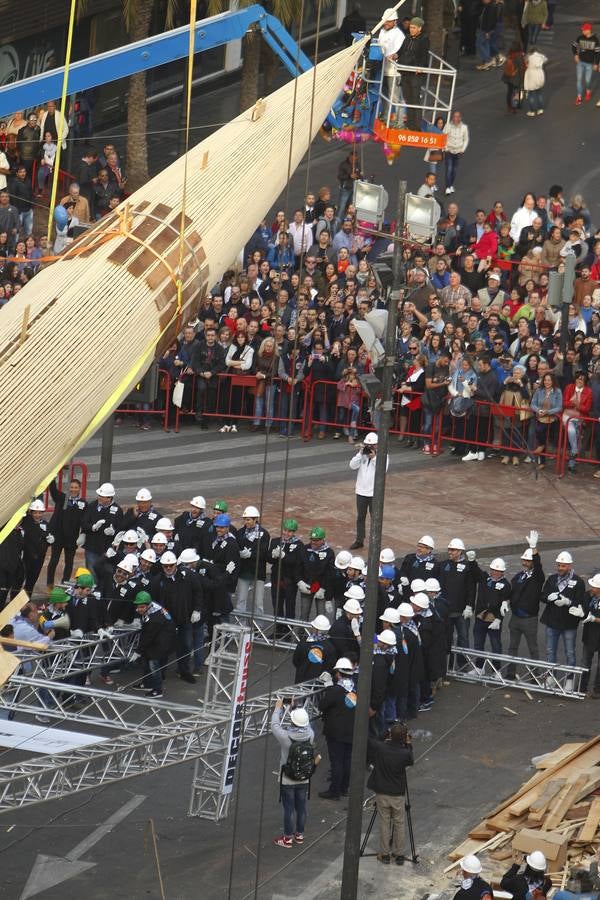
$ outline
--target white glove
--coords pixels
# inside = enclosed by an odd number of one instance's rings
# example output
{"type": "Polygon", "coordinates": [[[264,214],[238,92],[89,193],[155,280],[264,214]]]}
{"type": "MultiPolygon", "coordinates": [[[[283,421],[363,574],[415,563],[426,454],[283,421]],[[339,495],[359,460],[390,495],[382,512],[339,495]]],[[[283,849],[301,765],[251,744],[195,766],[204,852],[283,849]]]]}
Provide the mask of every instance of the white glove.
{"type": "Polygon", "coordinates": [[[236,565],[234,561],[230,561],[225,568],[225,570],[228,574],[232,574],[235,570],[236,569],[236,565]]]}
{"type": "Polygon", "coordinates": [[[54,544],[55,540],[55,536],[51,534],[47,534],[46,539],[47,544],[51,545],[54,544]]]}
{"type": "Polygon", "coordinates": [[[529,546],[532,550],[537,548],[538,541],[539,537],[539,533],[535,530],[531,530],[529,534],[526,538],[527,542],[528,542],[529,546]]]}
{"type": "Polygon", "coordinates": [[[409,584],[409,579],[405,576],[401,576],[400,581],[400,582],[403,587],[407,587],[409,584]]]}
{"type": "Polygon", "coordinates": [[[124,536],[125,532],[124,531],[120,531],[116,533],[116,534],[113,541],[113,546],[118,547],[122,540],[124,536]]]}
{"type": "Polygon", "coordinates": [[[131,627],[135,629],[136,630],[140,630],[141,628],[141,621],[138,617],[131,623],[131,627]]]}
{"type": "Polygon", "coordinates": [[[472,550],[468,550],[466,553],[467,560],[470,562],[474,562],[476,559],[476,551],[472,550]]]}
{"type": "Polygon", "coordinates": [[[112,558],[116,556],[117,552],[117,551],[113,546],[109,547],[105,554],[106,558],[112,558]]]}
{"type": "Polygon", "coordinates": [[[557,599],[556,598],[555,605],[558,607],[569,606],[570,602],[569,598],[565,597],[561,594],[560,593],[557,599]]]}
{"type": "Polygon", "coordinates": [[[302,580],[298,582],[298,588],[302,594],[311,594],[310,587],[306,582],[302,580]]]}
{"type": "Polygon", "coordinates": [[[466,382],[463,386],[462,393],[463,398],[470,398],[472,395],[472,390],[466,382]]]}
{"type": "Polygon", "coordinates": [[[321,683],[326,686],[330,686],[333,682],[331,674],[325,670],[318,678],[321,683]]]}
{"type": "Polygon", "coordinates": [[[488,626],[489,630],[500,630],[502,624],[501,619],[496,618],[488,626]]]}
{"type": "Polygon", "coordinates": [[[588,613],[586,618],[584,620],[583,624],[586,624],[590,622],[594,622],[595,621],[595,617],[592,613],[588,613]]]}
{"type": "Polygon", "coordinates": [[[357,618],[352,618],[351,621],[351,629],[354,635],[357,639],[360,635],[360,626],[359,622],[357,618]]]}
{"type": "Polygon", "coordinates": [[[583,609],[581,605],[576,606],[569,607],[568,613],[579,618],[583,618],[585,614],[583,609]]]}
{"type": "Polygon", "coordinates": [[[240,558],[245,559],[246,559],[250,558],[252,554],[250,549],[245,547],[240,550],[240,558]]]}
{"type": "Polygon", "coordinates": [[[462,615],[464,619],[469,619],[473,618],[473,610],[471,606],[467,605],[463,611],[462,615]]]}
{"type": "Polygon", "coordinates": [[[113,526],[109,524],[104,530],[104,534],[107,536],[111,537],[115,535],[115,530],[113,526]]]}
{"type": "Polygon", "coordinates": [[[510,609],[510,605],[508,601],[504,600],[501,605],[500,610],[501,615],[504,616],[508,613],[510,609]]]}
{"type": "Polygon", "coordinates": [[[191,620],[190,620],[192,624],[197,624],[201,619],[201,613],[198,611],[194,610],[191,615],[191,620]]]}
{"type": "Polygon", "coordinates": [[[111,637],[112,633],[112,629],[109,629],[99,628],[97,632],[98,636],[101,640],[106,639],[111,637]]]}
{"type": "Polygon", "coordinates": [[[458,395],[458,392],[456,388],[451,384],[448,387],[448,392],[450,396],[454,397],[458,395]]]}
{"type": "Polygon", "coordinates": [[[134,652],[129,658],[130,662],[136,662],[142,656],[138,652],[134,652]]]}
{"type": "Polygon", "coordinates": [[[115,621],[114,626],[115,627],[123,627],[125,624],[124,620],[120,619],[119,619],[115,621]]]}
{"type": "Polygon", "coordinates": [[[316,600],[323,600],[325,597],[325,592],[323,588],[319,588],[315,593],[315,596],[314,594],[316,600]]]}
{"type": "Polygon", "coordinates": [[[549,602],[553,602],[557,600],[559,596],[558,592],[554,592],[550,594],[549,594],[547,598],[548,603],[549,602]]]}
{"type": "Polygon", "coordinates": [[[143,543],[147,543],[149,539],[148,534],[141,527],[137,527],[136,532],[138,536],[139,541],[143,543]]]}
{"type": "Polygon", "coordinates": [[[75,629],[71,631],[71,637],[77,638],[78,639],[82,639],[83,637],[83,631],[80,629],[75,629]]]}
{"type": "Polygon", "coordinates": [[[86,538],[86,534],[80,534],[77,539],[76,544],[79,548],[83,547],[85,543],[86,538]]]}
{"type": "Polygon", "coordinates": [[[279,558],[281,555],[281,547],[278,545],[273,548],[273,549],[271,554],[273,558],[279,558]]]}
{"type": "Polygon", "coordinates": [[[94,532],[98,532],[102,527],[105,523],[105,519],[99,519],[92,527],[92,531],[94,532]]]}

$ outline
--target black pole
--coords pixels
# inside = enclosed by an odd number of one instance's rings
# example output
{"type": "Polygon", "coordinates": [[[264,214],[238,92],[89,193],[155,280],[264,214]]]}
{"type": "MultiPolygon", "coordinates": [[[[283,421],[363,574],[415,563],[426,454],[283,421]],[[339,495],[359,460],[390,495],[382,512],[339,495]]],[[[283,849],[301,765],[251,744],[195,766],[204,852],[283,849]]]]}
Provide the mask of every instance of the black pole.
{"type": "MultiPolygon", "coordinates": [[[[376,625],[379,561],[383,521],[386,471],[392,404],[393,375],[396,355],[397,293],[393,291],[389,300],[382,382],[382,400],[375,474],[368,557],[368,568],[362,632],[357,704],[353,731],[352,762],[340,900],[356,900],[358,893],[358,879],[360,856],[365,772],[372,674],[373,641],[376,625]]],[[[407,185],[405,181],[400,181],[398,187],[396,235],[401,235],[403,228],[404,208],[407,185]]],[[[393,262],[394,286],[397,292],[400,282],[402,243],[395,241],[393,262]]]]}
{"type": "Polygon", "coordinates": [[[101,445],[100,470],[99,479],[100,483],[110,482],[111,478],[113,451],[114,425],[114,416],[112,413],[102,426],[101,435],[102,442],[101,445]]]}
{"type": "Polygon", "coordinates": [[[573,299],[573,291],[574,289],[576,258],[574,254],[570,254],[565,257],[565,267],[563,279],[561,317],[560,336],[560,351],[564,360],[568,344],[568,309],[573,299]]]}

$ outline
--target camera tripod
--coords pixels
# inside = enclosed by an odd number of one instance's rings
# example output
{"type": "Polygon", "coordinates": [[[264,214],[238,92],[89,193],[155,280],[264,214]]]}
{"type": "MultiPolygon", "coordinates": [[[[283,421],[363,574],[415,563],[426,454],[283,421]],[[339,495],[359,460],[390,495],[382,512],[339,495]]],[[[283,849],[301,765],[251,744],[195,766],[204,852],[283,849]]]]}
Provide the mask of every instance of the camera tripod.
{"type": "MultiPolygon", "coordinates": [[[[410,798],[408,785],[405,781],[405,808],[408,832],[411,852],[410,861],[414,864],[418,864],[419,857],[416,851],[412,822],[410,798]]],[[[367,856],[376,856],[376,853],[365,853],[366,847],[377,817],[377,806],[375,805],[360,848],[360,857],[367,856]]]]}

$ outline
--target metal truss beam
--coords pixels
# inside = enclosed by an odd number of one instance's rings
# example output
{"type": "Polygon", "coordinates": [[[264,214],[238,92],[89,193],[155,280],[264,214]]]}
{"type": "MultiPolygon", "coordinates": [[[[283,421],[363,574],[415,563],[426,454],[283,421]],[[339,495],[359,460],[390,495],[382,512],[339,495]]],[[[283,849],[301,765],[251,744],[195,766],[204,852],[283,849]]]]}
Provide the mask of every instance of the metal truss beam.
{"type": "Polygon", "coordinates": [[[450,656],[448,674],[461,681],[527,690],[533,692],[580,700],[585,698],[585,693],[581,691],[581,679],[586,670],[580,667],[549,663],[545,661],[528,659],[457,647],[452,647],[450,656]]]}
{"type": "Polygon", "coordinates": [[[278,649],[286,650],[295,649],[296,645],[310,634],[311,630],[310,623],[299,620],[287,619],[266,615],[254,616],[250,613],[234,610],[230,615],[231,620],[240,626],[252,628],[252,640],[254,644],[272,647],[273,645],[278,649]]]}
{"type": "Polygon", "coordinates": [[[23,664],[22,669],[28,676],[42,679],[46,678],[53,680],[91,671],[106,666],[116,666],[127,662],[137,646],[139,635],[139,629],[131,626],[115,629],[110,637],[102,640],[66,638],[56,642],[45,653],[17,652],[23,664]]]}

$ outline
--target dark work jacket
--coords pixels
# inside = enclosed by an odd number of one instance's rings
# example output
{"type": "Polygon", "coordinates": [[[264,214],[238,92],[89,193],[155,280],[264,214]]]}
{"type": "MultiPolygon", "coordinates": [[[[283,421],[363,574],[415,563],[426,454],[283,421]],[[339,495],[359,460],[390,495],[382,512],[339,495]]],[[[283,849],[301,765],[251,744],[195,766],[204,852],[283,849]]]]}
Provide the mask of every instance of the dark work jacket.
{"type": "Polygon", "coordinates": [[[511,582],[512,587],[511,608],[513,614],[520,618],[538,616],[540,600],[545,578],[541,563],[539,553],[534,553],[533,558],[533,573],[530,577],[526,577],[523,571],[514,576],[511,582]]]}
{"type": "Polygon", "coordinates": [[[419,614],[415,617],[421,638],[423,660],[425,669],[425,677],[432,682],[441,677],[445,668],[446,644],[446,631],[443,619],[433,610],[432,615],[425,617],[419,614]]]}
{"type": "Polygon", "coordinates": [[[271,574],[272,581],[275,587],[279,581],[287,580],[296,583],[302,579],[302,556],[304,545],[300,539],[295,537],[288,541],[283,543],[280,538],[273,538],[269,547],[268,560],[272,565],[271,574]],[[282,551],[279,557],[273,557],[273,550],[277,547],[281,547],[282,551]]]}
{"type": "Polygon", "coordinates": [[[386,698],[393,674],[395,670],[395,654],[391,653],[385,653],[381,654],[377,653],[373,657],[371,693],[370,705],[373,710],[379,710],[386,698]]]}
{"type": "Polygon", "coordinates": [[[325,591],[327,600],[331,598],[331,586],[334,569],[334,552],[328,545],[317,549],[313,548],[309,545],[305,545],[302,550],[302,575],[300,580],[304,580],[309,586],[317,582],[325,591]]]}
{"type": "MultiPolygon", "coordinates": [[[[409,35],[406,36],[404,41],[398,52],[397,62],[401,66],[428,67],[429,40],[426,34],[422,32],[414,38],[409,35]]],[[[415,73],[409,73],[410,76],[414,77],[415,73]]]]}
{"type": "Polygon", "coordinates": [[[215,566],[217,571],[215,579],[218,583],[218,589],[232,595],[236,590],[240,567],[239,546],[235,537],[231,532],[224,538],[218,538],[215,533],[207,554],[209,559],[215,566]]]}
{"type": "MultiPolygon", "coordinates": [[[[588,649],[596,651],[600,650],[600,624],[589,622],[583,626],[582,642],[588,649]]],[[[600,597],[594,596],[589,592],[585,596],[584,610],[589,613],[600,619],[600,597]]]]}
{"type": "Polygon", "coordinates": [[[323,720],[323,731],[326,738],[345,743],[352,743],[355,712],[357,699],[355,690],[348,692],[337,682],[328,688],[320,695],[319,704],[323,720]]]}
{"type": "Polygon", "coordinates": [[[400,567],[400,575],[408,578],[409,583],[416,579],[438,578],[439,564],[434,558],[423,560],[418,559],[416,553],[412,553],[405,556],[400,567]]]}
{"type": "Polygon", "coordinates": [[[121,526],[121,530],[136,530],[140,528],[147,534],[149,539],[153,537],[156,531],[156,524],[161,517],[161,513],[152,506],[148,512],[136,513],[134,508],[129,508],[124,515],[121,526]]]}
{"type": "Polygon", "coordinates": [[[549,627],[561,630],[575,630],[581,620],[577,617],[568,613],[571,606],[585,605],[585,586],[583,580],[573,573],[569,583],[562,594],[570,600],[569,605],[557,607],[554,602],[548,600],[549,595],[558,591],[558,574],[554,573],[547,578],[542,590],[541,601],[547,605],[540,618],[541,623],[549,627]]]}
{"type": "Polygon", "coordinates": [[[195,549],[201,557],[206,556],[209,545],[209,533],[212,520],[208,517],[200,515],[194,519],[188,511],[179,516],[174,520],[175,532],[178,536],[179,540],[179,545],[181,549],[195,549]]]}
{"type": "Polygon", "coordinates": [[[334,646],[328,638],[320,638],[312,641],[304,640],[299,642],[295,648],[292,661],[296,671],[295,678],[295,684],[317,678],[325,671],[332,672],[338,657],[334,646]]]}
{"type": "Polygon", "coordinates": [[[42,520],[38,525],[28,512],[23,518],[21,525],[24,535],[24,561],[26,565],[38,563],[44,559],[48,545],[46,539],[49,533],[48,523],[42,520]]]}
{"type": "Polygon", "coordinates": [[[85,634],[91,632],[95,632],[102,625],[103,617],[101,614],[101,602],[95,594],[91,593],[82,598],[78,598],[72,597],[67,605],[66,610],[69,617],[71,631],[80,630],[85,634]]]}
{"type": "Polygon", "coordinates": [[[397,652],[395,660],[395,668],[389,691],[390,695],[399,698],[407,697],[410,692],[423,677],[424,671],[422,649],[418,638],[407,625],[399,625],[394,629],[397,637],[397,652]]]}
{"type": "Polygon", "coordinates": [[[360,648],[351,628],[350,621],[343,611],[342,614],[333,624],[329,633],[329,638],[335,649],[338,658],[347,657],[351,653],[356,659],[360,653],[360,648]]]}
{"type": "Polygon", "coordinates": [[[190,624],[191,614],[195,611],[202,612],[202,592],[199,580],[193,577],[192,573],[185,569],[178,569],[173,578],[166,576],[163,572],[150,582],[150,593],[154,601],[165,608],[173,618],[175,625],[180,626],[190,624]]]}
{"type": "Polygon", "coordinates": [[[478,564],[474,561],[473,568],[478,584],[477,599],[475,609],[476,616],[484,612],[492,612],[495,618],[502,619],[500,611],[501,604],[505,600],[510,601],[512,591],[511,586],[507,579],[504,576],[495,583],[489,574],[481,570],[478,564]]]}
{"type": "Polygon", "coordinates": [[[82,516],[81,531],[86,534],[85,547],[87,551],[103,555],[114,539],[114,535],[110,536],[104,534],[104,529],[112,525],[116,534],[121,528],[123,513],[120,506],[113,503],[105,507],[99,507],[96,500],[89,502],[82,516]],[[101,518],[105,522],[98,531],[92,531],[93,527],[101,518]]]}
{"type": "MultiPolygon", "coordinates": [[[[17,573],[22,568],[22,564],[24,541],[24,532],[22,527],[18,524],[0,545],[0,569],[12,573],[17,573]]],[[[8,587],[9,585],[0,584],[0,588],[8,587]]]]}
{"type": "Polygon", "coordinates": [[[395,744],[390,741],[381,741],[368,737],[367,761],[373,765],[373,769],[367,781],[367,787],[376,793],[394,796],[403,796],[406,791],[406,768],[413,765],[413,753],[412,746],[395,744]]]}
{"type": "Polygon", "coordinates": [[[481,900],[488,895],[493,898],[493,891],[489,884],[478,876],[475,876],[471,887],[467,889],[460,888],[454,896],[453,900],[481,900]]]}
{"type": "MultiPolygon", "coordinates": [[[[520,865],[515,863],[511,867],[502,878],[500,885],[501,889],[512,894],[514,900],[526,900],[530,887],[528,881],[524,872],[520,872],[520,865]]],[[[543,885],[547,894],[552,885],[550,878],[544,876],[543,885]]]]}
{"type": "Polygon", "coordinates": [[[117,620],[122,620],[127,624],[131,624],[135,618],[135,607],[133,603],[136,594],[140,588],[135,580],[127,580],[119,584],[115,582],[114,578],[111,578],[107,586],[104,602],[106,611],[104,618],[104,624],[110,626],[114,625],[117,620]]]}
{"type": "Polygon", "coordinates": [[[253,581],[256,573],[257,580],[265,581],[266,577],[266,567],[270,541],[270,536],[267,530],[258,525],[258,536],[252,528],[249,533],[245,527],[240,528],[236,535],[240,551],[247,548],[252,552],[249,558],[240,557],[240,566],[239,577],[248,580],[253,581]]]}
{"type": "Polygon", "coordinates": [[[56,481],[52,481],[49,486],[49,491],[55,506],[49,524],[50,532],[68,546],[75,547],[80,531],[81,523],[86,506],[86,502],[80,497],[72,501],[64,492],[58,489],[56,481]]]}
{"type": "Polygon", "coordinates": [[[141,627],[138,646],[138,651],[145,660],[159,660],[167,656],[173,647],[175,634],[175,625],[170,615],[164,608],[154,609],[150,607],[147,614],[141,618],[141,627]]]}

